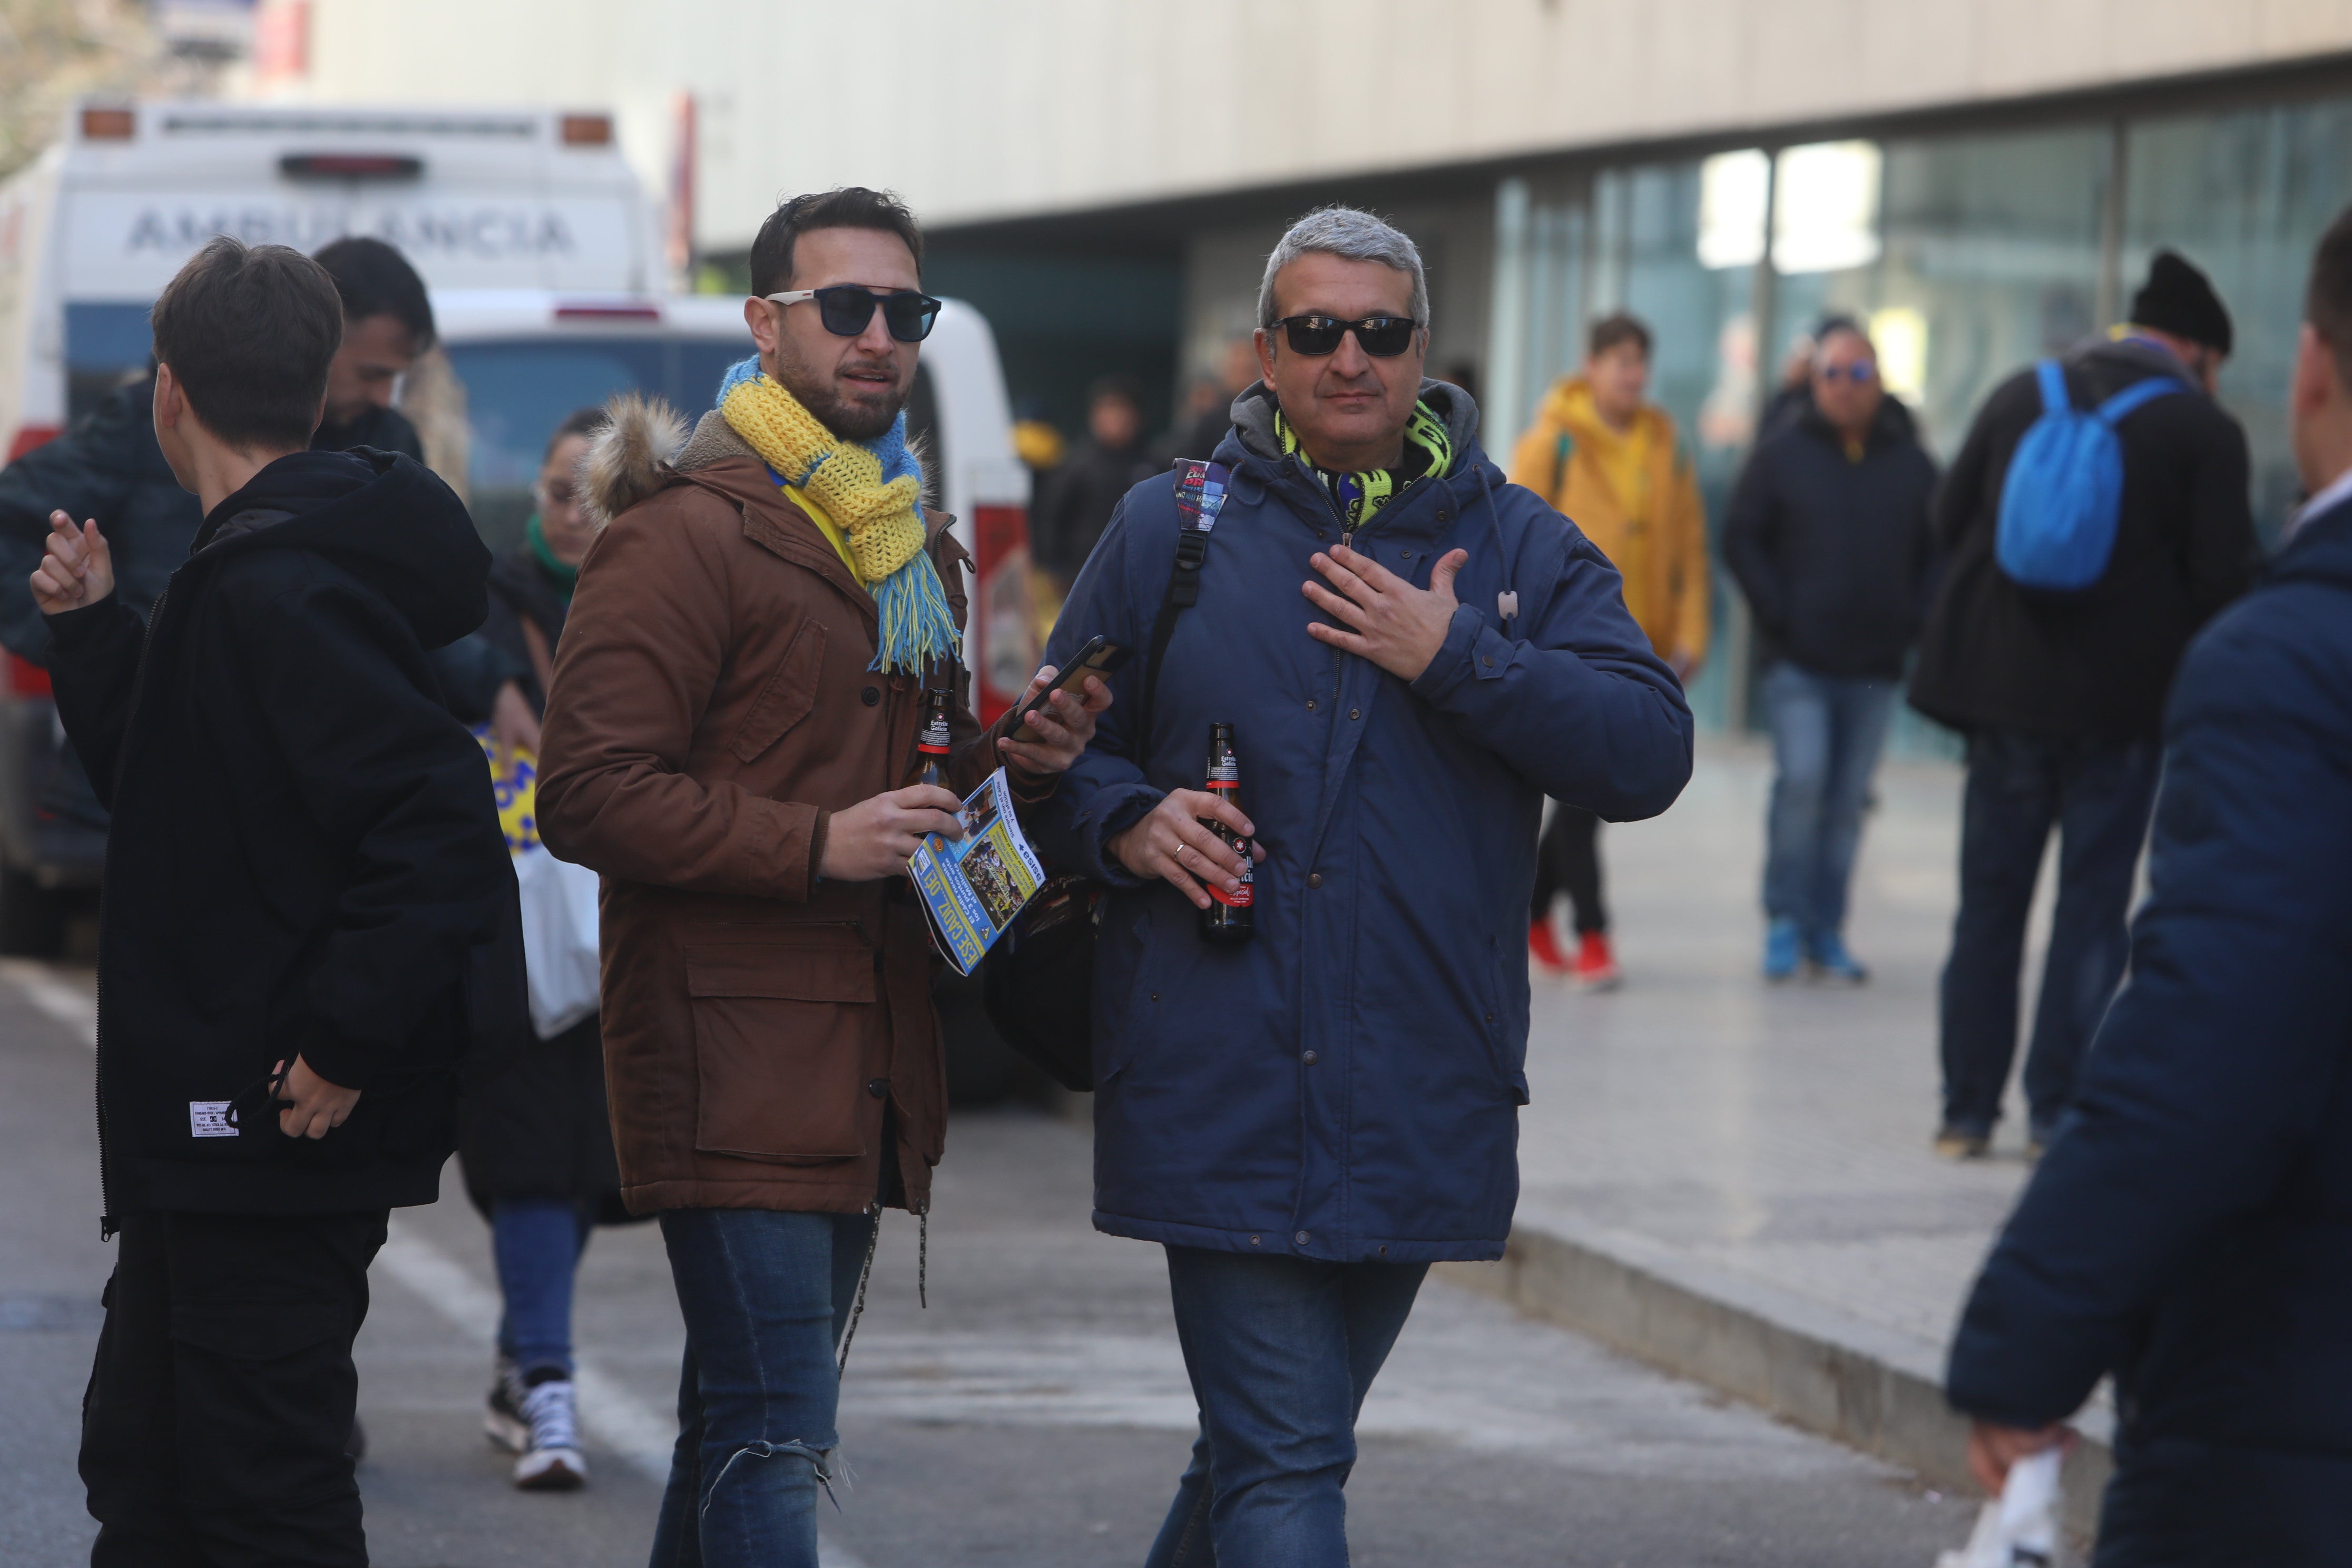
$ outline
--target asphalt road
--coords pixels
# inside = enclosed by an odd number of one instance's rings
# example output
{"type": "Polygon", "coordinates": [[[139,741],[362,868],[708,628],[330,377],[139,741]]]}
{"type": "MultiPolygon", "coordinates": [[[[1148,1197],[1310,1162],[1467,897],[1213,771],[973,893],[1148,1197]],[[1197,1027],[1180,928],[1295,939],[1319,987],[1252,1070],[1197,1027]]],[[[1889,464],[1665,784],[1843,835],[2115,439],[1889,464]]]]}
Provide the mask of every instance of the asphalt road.
{"type": "MultiPolygon", "coordinates": [[[[1089,1145],[1084,1129],[1033,1112],[962,1116],[952,1131],[930,1237],[929,1310],[917,1307],[915,1222],[887,1215],[868,1310],[853,1352],[841,1424],[854,1480],[825,1523],[827,1557],[841,1568],[1069,1567],[1139,1563],[1186,1458],[1193,1418],[1155,1247],[1097,1236],[1087,1224],[1089,1145]]],[[[1349,1490],[1358,1568],[1739,1564],[1739,1568],[1925,1568],[1967,1533],[1969,1506],[1923,1491],[1902,1474],[1645,1369],[1477,1295],[1433,1282],[1364,1411],[1362,1456],[1349,1490]]],[[[592,1486],[572,1496],[520,1495],[478,1431],[495,1301],[485,1230],[450,1179],[440,1205],[397,1215],[358,1352],[371,1453],[361,1472],[373,1557],[381,1568],[600,1568],[645,1563],[670,1433],[680,1331],[657,1233],[644,1225],[599,1233],[583,1268],[578,1325],[592,1486]]],[[[24,1568],[82,1563],[91,1531],[73,1468],[78,1414],[112,1247],[99,1241],[86,973],[0,965],[0,1562],[24,1568]]]]}

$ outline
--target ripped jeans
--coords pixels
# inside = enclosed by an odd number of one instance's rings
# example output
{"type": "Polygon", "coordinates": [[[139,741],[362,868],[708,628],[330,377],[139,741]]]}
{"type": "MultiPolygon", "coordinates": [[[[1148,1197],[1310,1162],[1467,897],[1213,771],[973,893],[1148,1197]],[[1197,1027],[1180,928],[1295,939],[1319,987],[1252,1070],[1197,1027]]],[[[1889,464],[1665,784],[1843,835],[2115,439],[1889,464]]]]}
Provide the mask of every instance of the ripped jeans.
{"type": "Polygon", "coordinates": [[[742,1209],[684,1209],[661,1212],[659,1221],[687,1331],[678,1404],[680,1429],[654,1540],[651,1568],[816,1568],[816,1503],[820,1488],[831,1482],[838,1391],[835,1348],[849,1314],[875,1224],[872,1216],[742,1209]]]}

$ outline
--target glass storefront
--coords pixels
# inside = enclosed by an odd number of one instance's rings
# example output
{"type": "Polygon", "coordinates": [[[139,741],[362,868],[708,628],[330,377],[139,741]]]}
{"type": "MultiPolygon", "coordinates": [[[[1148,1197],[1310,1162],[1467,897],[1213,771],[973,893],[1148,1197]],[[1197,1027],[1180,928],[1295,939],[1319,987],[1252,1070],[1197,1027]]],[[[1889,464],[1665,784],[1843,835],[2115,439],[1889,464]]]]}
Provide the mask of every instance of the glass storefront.
{"type": "Polygon", "coordinates": [[[2232,315],[2236,348],[2221,378],[2221,398],[2247,429],[2252,454],[2253,504],[2257,523],[2269,542],[2301,494],[2285,433],[2285,400],[2311,258],[2320,235],[2352,199],[2352,101],[2334,100],[2138,122],[2129,130],[2126,165],[2124,275],[2130,288],[2144,277],[2148,258],[2160,246],[2176,248],[2208,273],[2232,315]]]}
{"type": "MultiPolygon", "coordinates": [[[[2256,517],[2269,539],[2299,494],[2285,436],[2284,404],[2309,258],[2319,235],[2352,197],[2352,98],[2193,114],[1836,142],[1620,167],[1578,168],[1504,182],[1498,197],[1490,410],[1519,429],[1549,384],[1580,363],[1584,324],[1615,308],[1640,313],[1658,333],[1654,394],[1691,438],[1716,525],[1749,442],[1754,412],[1790,347],[1827,311],[1851,315],[1870,325],[1889,388],[1915,408],[1928,448],[1948,461],[1989,390],[2040,356],[2063,353],[2121,318],[2155,248],[2174,247],[2210,275],[2236,321],[2237,351],[2222,375],[2221,398],[2249,432],[2256,517]]],[[[1735,645],[1691,693],[1703,724],[1741,723],[1746,671],[1735,645]]],[[[1907,713],[1895,739],[1898,751],[1949,753],[1953,742],[1907,713]]],[[[1739,642],[1738,612],[1727,605],[1717,625],[1739,642]]]]}

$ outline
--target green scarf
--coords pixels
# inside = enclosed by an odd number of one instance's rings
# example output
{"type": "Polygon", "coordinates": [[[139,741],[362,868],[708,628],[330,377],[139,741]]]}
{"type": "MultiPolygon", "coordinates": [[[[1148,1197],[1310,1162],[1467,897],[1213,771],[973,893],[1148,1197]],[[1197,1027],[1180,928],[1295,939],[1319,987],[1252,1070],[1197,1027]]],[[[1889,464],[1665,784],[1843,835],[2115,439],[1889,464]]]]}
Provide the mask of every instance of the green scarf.
{"type": "Polygon", "coordinates": [[[578,566],[563,563],[551,549],[545,538],[541,514],[534,510],[525,523],[525,539],[538,562],[553,581],[559,595],[567,605],[571,603],[578,574],[578,566]]]}
{"type": "Polygon", "coordinates": [[[1450,471],[1453,455],[1445,422],[1423,400],[1417,402],[1406,426],[1404,453],[1396,468],[1354,472],[1328,471],[1311,462],[1279,408],[1276,415],[1276,429],[1284,455],[1297,458],[1329,492],[1340,511],[1345,531],[1353,532],[1414,480],[1422,477],[1443,478],[1450,471]]]}

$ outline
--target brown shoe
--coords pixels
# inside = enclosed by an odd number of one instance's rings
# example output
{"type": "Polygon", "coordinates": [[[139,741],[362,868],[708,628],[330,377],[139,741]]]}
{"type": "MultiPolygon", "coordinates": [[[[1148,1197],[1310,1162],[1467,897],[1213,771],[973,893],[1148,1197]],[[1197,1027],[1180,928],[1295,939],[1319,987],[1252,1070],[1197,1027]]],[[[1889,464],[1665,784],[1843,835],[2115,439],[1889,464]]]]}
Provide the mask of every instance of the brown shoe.
{"type": "Polygon", "coordinates": [[[1933,1142],[1933,1151],[1938,1156],[1955,1162],[1984,1158],[1990,1151],[1990,1136],[1948,1126],[1938,1131],[1933,1142]]]}

